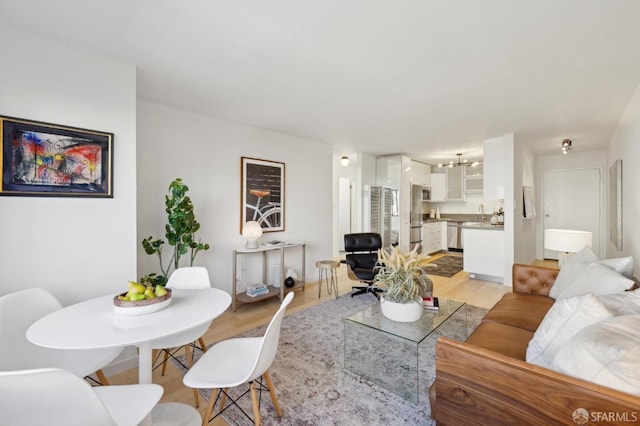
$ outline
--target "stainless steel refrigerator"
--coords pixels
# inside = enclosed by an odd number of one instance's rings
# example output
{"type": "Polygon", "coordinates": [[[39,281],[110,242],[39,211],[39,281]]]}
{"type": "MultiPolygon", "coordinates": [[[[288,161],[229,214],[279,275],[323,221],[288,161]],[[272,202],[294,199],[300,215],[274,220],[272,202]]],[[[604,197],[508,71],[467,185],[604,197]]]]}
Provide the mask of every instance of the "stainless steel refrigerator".
{"type": "Polygon", "coordinates": [[[417,244],[419,244],[419,252],[422,252],[422,236],[423,214],[422,210],[423,196],[423,190],[427,188],[420,185],[411,185],[411,199],[410,222],[410,250],[417,244]]]}

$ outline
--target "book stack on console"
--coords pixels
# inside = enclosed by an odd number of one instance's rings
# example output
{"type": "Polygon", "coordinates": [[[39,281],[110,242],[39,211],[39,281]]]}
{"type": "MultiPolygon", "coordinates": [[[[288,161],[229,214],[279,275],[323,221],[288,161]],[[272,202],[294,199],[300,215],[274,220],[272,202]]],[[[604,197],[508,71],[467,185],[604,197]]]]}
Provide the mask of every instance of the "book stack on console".
{"type": "Polygon", "coordinates": [[[430,296],[428,297],[423,297],[423,307],[428,310],[438,311],[439,309],[439,305],[438,298],[436,297],[430,296]]]}
{"type": "Polygon", "coordinates": [[[263,295],[268,294],[269,290],[266,284],[258,283],[260,284],[255,284],[247,286],[246,292],[248,296],[253,297],[255,297],[263,295]]]}

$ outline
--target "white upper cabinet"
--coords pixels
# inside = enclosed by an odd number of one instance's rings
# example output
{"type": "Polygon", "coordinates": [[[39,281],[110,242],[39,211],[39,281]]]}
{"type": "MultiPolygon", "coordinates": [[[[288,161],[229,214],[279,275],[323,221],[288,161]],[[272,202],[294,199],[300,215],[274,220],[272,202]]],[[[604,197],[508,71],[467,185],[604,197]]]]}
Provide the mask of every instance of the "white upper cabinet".
{"type": "Polygon", "coordinates": [[[443,173],[432,173],[431,176],[431,201],[435,202],[446,201],[446,175],[443,173]]]}
{"type": "Polygon", "coordinates": [[[447,201],[464,201],[463,182],[463,172],[465,167],[446,167],[446,189],[447,193],[446,198],[447,201]]]}
{"type": "Polygon", "coordinates": [[[420,185],[428,187],[430,186],[430,178],[431,166],[417,161],[411,160],[410,165],[410,183],[416,185],[420,185]]]}
{"type": "Polygon", "coordinates": [[[483,193],[483,163],[481,162],[476,166],[468,166],[464,167],[464,193],[483,193]]]}

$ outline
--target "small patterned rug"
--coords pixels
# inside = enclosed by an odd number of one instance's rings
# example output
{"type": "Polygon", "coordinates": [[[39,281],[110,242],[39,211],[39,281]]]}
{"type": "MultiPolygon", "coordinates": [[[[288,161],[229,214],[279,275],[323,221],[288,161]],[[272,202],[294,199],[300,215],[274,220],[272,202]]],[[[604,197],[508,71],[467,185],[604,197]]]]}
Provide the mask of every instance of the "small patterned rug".
{"type": "MultiPolygon", "coordinates": [[[[268,393],[264,393],[261,402],[261,414],[264,425],[326,426],[349,425],[433,425],[428,400],[428,389],[434,380],[435,366],[435,345],[424,342],[419,347],[420,404],[416,406],[396,395],[344,369],[344,331],[343,318],[362,310],[374,303],[380,303],[371,295],[352,297],[346,295],[288,316],[283,319],[278,354],[270,370],[271,377],[284,413],[283,418],[278,418],[268,393]]],[[[234,406],[221,414],[230,425],[249,425],[253,423],[234,406]]],[[[467,328],[469,335],[477,326],[486,310],[467,305],[467,328]]],[[[262,326],[242,334],[241,336],[262,336],[267,326],[262,326]]],[[[250,397],[246,395],[239,403],[252,417],[250,397]]],[[[230,391],[237,395],[245,391],[248,386],[241,386],[230,391]]],[[[200,392],[207,401],[211,394],[211,389],[205,389],[200,392]]],[[[178,370],[185,372],[177,363],[178,370]]],[[[463,340],[465,336],[455,336],[463,340]]],[[[197,352],[196,359],[202,354],[197,352]]],[[[370,354],[374,357],[380,354],[370,354]]]]}
{"type": "Polygon", "coordinates": [[[427,268],[427,273],[430,275],[436,275],[444,277],[451,277],[463,269],[463,257],[459,256],[455,256],[445,255],[429,263],[436,265],[438,267],[431,267],[427,268]]]}

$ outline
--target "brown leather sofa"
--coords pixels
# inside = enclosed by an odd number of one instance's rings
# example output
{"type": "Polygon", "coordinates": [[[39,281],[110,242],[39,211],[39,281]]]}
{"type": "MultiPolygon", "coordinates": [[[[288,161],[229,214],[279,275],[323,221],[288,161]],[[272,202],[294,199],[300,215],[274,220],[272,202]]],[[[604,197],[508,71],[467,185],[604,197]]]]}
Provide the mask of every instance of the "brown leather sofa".
{"type": "Polygon", "coordinates": [[[512,268],[513,292],[507,293],[483,318],[481,323],[464,343],[440,336],[436,345],[436,379],[429,391],[431,414],[438,425],[505,424],[517,424],[540,425],[559,424],[576,425],[573,418],[575,410],[583,408],[597,419],[600,413],[615,413],[607,416],[608,424],[629,424],[629,420],[640,419],[640,398],[524,362],[527,348],[537,328],[555,301],[547,296],[559,272],[555,269],[537,266],[516,264],[512,268]]]}

